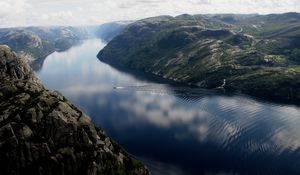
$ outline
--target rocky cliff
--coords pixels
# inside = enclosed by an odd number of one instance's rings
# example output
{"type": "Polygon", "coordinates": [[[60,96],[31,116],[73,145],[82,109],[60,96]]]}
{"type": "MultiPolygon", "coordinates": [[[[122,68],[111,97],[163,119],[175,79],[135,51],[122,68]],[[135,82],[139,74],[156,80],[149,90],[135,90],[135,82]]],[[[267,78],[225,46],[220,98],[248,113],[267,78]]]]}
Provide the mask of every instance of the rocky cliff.
{"type": "Polygon", "coordinates": [[[30,67],[25,62],[22,58],[17,55],[7,46],[1,45],[0,48],[0,174],[66,174],[90,175],[95,174],[136,174],[141,175],[150,173],[143,164],[135,159],[127,153],[117,144],[105,135],[103,131],[92,124],[90,118],[73,105],[58,92],[52,92],[44,88],[30,67]]]}

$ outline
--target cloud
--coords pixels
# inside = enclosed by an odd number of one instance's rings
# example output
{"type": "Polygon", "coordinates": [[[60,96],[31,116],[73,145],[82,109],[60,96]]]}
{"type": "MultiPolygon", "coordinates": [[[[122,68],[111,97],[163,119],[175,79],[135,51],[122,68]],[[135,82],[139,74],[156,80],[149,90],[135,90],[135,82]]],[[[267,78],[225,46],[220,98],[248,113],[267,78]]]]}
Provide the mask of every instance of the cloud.
{"type": "Polygon", "coordinates": [[[0,3],[1,10],[0,11],[0,26],[8,26],[16,24],[19,25],[24,25],[24,19],[25,19],[23,15],[27,13],[25,9],[30,7],[30,3],[29,5],[26,0],[13,0],[15,1],[7,0],[1,0],[0,3]]]}
{"type": "Polygon", "coordinates": [[[28,7],[28,3],[27,5],[26,0],[13,0],[15,1],[7,0],[1,0],[0,3],[1,8],[0,15],[3,16],[11,15],[12,13],[12,12],[17,15],[18,14],[22,13],[23,11],[24,13],[25,7],[28,7]]]}
{"type": "Polygon", "coordinates": [[[178,15],[184,13],[196,14],[215,13],[260,13],[264,14],[269,13],[279,13],[293,11],[300,12],[300,0],[288,0],[284,1],[274,0],[229,0],[225,1],[221,0],[167,0],[163,1],[153,0],[122,0],[118,1],[104,0],[98,1],[100,0],[46,0],[42,1],[38,0],[1,0],[0,4],[1,8],[0,15],[0,27],[13,26],[36,25],[72,25],[95,24],[118,20],[132,20],[159,15],[178,15]]]}

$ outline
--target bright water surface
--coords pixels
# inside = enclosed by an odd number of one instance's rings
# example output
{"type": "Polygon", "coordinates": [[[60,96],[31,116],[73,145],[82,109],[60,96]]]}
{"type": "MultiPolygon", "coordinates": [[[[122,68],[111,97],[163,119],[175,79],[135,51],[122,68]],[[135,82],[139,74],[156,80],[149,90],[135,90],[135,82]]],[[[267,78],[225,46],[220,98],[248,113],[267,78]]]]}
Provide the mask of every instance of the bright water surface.
{"type": "Polygon", "coordinates": [[[118,142],[129,152],[145,162],[154,175],[159,174],[165,175],[172,174],[282,174],[288,175],[300,174],[300,107],[289,105],[279,105],[255,100],[245,96],[237,95],[226,96],[219,92],[180,87],[172,87],[167,85],[139,79],[132,75],[119,71],[100,61],[95,57],[98,51],[106,45],[99,40],[89,40],[62,53],[54,53],[46,58],[44,65],[38,74],[47,88],[59,91],[71,101],[88,114],[96,125],[104,129],[106,133],[118,142]]]}

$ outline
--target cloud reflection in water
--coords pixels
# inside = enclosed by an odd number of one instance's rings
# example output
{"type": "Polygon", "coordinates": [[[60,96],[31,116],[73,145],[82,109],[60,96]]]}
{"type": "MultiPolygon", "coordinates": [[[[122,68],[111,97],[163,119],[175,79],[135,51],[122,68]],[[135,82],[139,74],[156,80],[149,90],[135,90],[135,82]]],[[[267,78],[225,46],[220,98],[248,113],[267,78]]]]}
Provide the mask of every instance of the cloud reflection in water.
{"type": "Polygon", "coordinates": [[[53,54],[46,59],[44,66],[39,75],[48,88],[59,90],[69,99],[90,115],[95,123],[105,129],[109,135],[113,137],[132,153],[138,156],[146,157],[148,161],[156,160],[169,165],[163,167],[174,167],[187,169],[192,172],[217,174],[219,172],[241,172],[253,174],[260,172],[265,174],[277,172],[281,174],[291,172],[300,172],[300,157],[299,153],[300,143],[300,108],[296,106],[282,106],[258,101],[242,96],[225,96],[216,92],[180,87],[175,87],[139,80],[132,76],[118,71],[99,61],[94,57],[102,46],[98,40],[93,40],[85,43],[81,46],[75,47],[66,52],[53,54]],[[113,87],[125,87],[120,89],[113,87]]]}

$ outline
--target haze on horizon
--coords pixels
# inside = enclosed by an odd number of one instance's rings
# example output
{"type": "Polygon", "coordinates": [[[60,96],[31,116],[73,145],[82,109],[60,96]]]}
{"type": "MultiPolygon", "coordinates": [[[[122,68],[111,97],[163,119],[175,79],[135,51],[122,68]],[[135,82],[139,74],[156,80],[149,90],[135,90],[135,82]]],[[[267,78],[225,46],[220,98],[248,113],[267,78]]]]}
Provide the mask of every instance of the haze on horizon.
{"type": "Polygon", "coordinates": [[[173,15],[173,16],[185,13],[194,14],[228,13],[238,13],[242,14],[257,13],[263,14],[293,12],[300,12],[300,0],[287,0],[283,1],[277,0],[228,0],[224,2],[224,0],[167,0],[163,1],[157,0],[121,0],[117,1],[109,0],[28,0],[0,0],[0,5],[1,9],[0,14],[0,27],[33,26],[66,25],[90,25],[99,24],[111,21],[126,20],[134,20],[153,16],[164,15],[173,15]]]}

